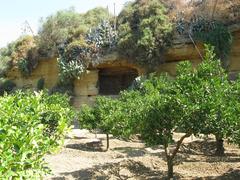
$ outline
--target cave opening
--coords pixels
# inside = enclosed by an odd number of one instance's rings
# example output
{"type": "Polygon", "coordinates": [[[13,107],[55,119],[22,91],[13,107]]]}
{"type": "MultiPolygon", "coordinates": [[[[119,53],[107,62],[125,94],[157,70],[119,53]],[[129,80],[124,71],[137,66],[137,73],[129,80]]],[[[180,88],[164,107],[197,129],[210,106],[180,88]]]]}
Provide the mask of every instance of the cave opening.
{"type": "Polygon", "coordinates": [[[132,68],[122,67],[112,67],[110,68],[105,68],[99,69],[99,94],[102,95],[118,95],[120,91],[127,89],[132,83],[138,75],[138,71],[132,68]]]}

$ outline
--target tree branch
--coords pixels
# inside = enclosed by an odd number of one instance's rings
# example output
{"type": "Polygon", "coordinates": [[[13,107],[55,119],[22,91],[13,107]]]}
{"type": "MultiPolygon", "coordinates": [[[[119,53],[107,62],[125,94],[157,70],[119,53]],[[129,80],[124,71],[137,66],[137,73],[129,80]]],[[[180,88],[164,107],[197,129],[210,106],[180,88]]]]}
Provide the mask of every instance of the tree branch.
{"type": "Polygon", "coordinates": [[[190,134],[192,133],[186,133],[185,135],[181,137],[179,141],[177,143],[176,147],[173,152],[171,156],[171,160],[172,159],[175,157],[178,152],[181,145],[184,139],[192,135],[190,134]]]}

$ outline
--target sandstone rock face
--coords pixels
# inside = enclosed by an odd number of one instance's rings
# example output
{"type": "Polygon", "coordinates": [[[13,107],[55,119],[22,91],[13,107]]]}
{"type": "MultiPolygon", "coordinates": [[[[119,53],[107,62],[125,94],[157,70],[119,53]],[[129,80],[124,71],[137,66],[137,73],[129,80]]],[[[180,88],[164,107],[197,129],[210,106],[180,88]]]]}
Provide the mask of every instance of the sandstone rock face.
{"type": "Polygon", "coordinates": [[[98,79],[98,70],[90,70],[92,71],[87,71],[83,76],[78,79],[74,81],[74,94],[77,96],[94,96],[98,95],[98,89],[97,85],[98,79]]]}
{"type": "MultiPolygon", "coordinates": [[[[191,61],[193,63],[194,67],[202,61],[201,57],[193,44],[194,43],[191,43],[190,39],[185,39],[183,40],[179,40],[182,42],[186,42],[183,44],[176,42],[175,41],[175,45],[166,52],[166,56],[165,58],[166,60],[164,64],[160,65],[157,69],[158,72],[166,72],[173,76],[176,74],[176,66],[180,61],[187,60],[191,61]]],[[[232,33],[233,37],[233,41],[231,51],[229,57],[229,68],[230,74],[235,74],[240,72],[240,27],[236,27],[236,29],[234,29],[232,33]]],[[[203,57],[204,54],[203,44],[197,44],[197,47],[203,57]]]]}
{"type": "Polygon", "coordinates": [[[38,65],[36,69],[32,72],[31,76],[27,77],[23,77],[21,73],[18,69],[19,68],[15,67],[9,71],[7,75],[8,79],[9,79],[16,83],[17,87],[22,88],[36,88],[37,83],[40,78],[44,78],[45,79],[45,83],[44,87],[50,89],[54,86],[58,80],[58,72],[59,72],[56,58],[52,58],[52,59],[41,60],[38,65]]]}
{"type": "MultiPolygon", "coordinates": [[[[73,105],[77,108],[81,107],[83,104],[87,104],[91,105],[94,104],[97,95],[99,95],[99,72],[103,69],[107,68],[108,69],[127,68],[136,70],[137,74],[140,75],[144,74],[147,71],[144,68],[136,65],[127,60],[123,59],[118,56],[113,54],[114,55],[109,55],[103,58],[100,63],[93,64],[93,67],[88,71],[79,79],[74,81],[74,98],[73,105]]],[[[40,61],[36,69],[32,72],[31,76],[26,78],[22,76],[18,69],[14,68],[9,71],[7,78],[10,79],[16,83],[17,87],[22,88],[28,88],[35,89],[38,81],[41,77],[45,79],[45,86],[43,87],[50,89],[55,86],[58,81],[58,74],[59,72],[57,62],[57,58],[53,58],[40,61]]],[[[185,37],[186,38],[175,40],[173,47],[166,51],[165,59],[165,63],[156,68],[158,72],[166,72],[173,76],[176,74],[176,66],[180,61],[185,60],[189,60],[193,63],[194,67],[202,61],[200,56],[190,39],[185,37]]],[[[231,51],[229,58],[229,63],[230,77],[235,77],[240,70],[240,25],[235,25],[232,30],[233,36],[233,43],[231,51]]],[[[203,50],[203,45],[197,43],[197,46],[203,56],[204,53],[203,50]]]]}
{"type": "Polygon", "coordinates": [[[98,85],[97,87],[98,79],[98,70],[90,70],[92,71],[87,71],[81,78],[74,81],[74,93],[75,97],[73,101],[73,103],[74,107],[78,108],[82,106],[84,104],[92,105],[94,103],[95,99],[98,94],[98,85]]]}

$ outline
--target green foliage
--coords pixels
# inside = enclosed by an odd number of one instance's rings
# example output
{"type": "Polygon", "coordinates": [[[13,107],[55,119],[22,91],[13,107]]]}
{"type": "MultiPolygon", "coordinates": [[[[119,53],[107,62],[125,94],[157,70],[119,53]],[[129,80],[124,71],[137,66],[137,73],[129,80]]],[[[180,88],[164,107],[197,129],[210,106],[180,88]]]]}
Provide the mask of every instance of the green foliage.
{"type": "Polygon", "coordinates": [[[58,60],[59,70],[60,74],[59,72],[60,79],[61,81],[72,80],[75,78],[79,78],[82,74],[84,72],[85,72],[88,66],[89,62],[90,54],[92,47],[89,45],[88,45],[83,39],[79,41],[75,41],[67,45],[67,47],[62,49],[60,52],[60,57],[58,60]]]}
{"type": "Polygon", "coordinates": [[[90,10],[83,15],[84,23],[86,25],[88,25],[88,28],[92,28],[93,26],[93,28],[99,25],[103,20],[107,20],[113,16],[110,13],[109,15],[108,9],[101,7],[97,7],[95,8],[90,10]]]}
{"type": "Polygon", "coordinates": [[[79,115],[80,125],[84,128],[90,129],[91,130],[95,129],[99,129],[104,133],[107,135],[107,151],[109,147],[109,134],[119,135],[122,133],[118,133],[121,131],[118,126],[120,122],[118,118],[116,122],[113,121],[114,119],[119,117],[119,112],[122,113],[119,110],[121,107],[117,100],[115,100],[108,98],[102,97],[98,97],[96,101],[96,104],[91,108],[87,106],[82,107],[82,108],[79,115]]]}
{"type": "Polygon", "coordinates": [[[107,19],[109,16],[107,9],[103,8],[96,8],[91,10],[84,14],[79,14],[73,9],[59,11],[55,14],[51,15],[41,22],[42,23],[41,27],[39,31],[39,36],[38,45],[40,49],[40,53],[45,56],[53,56],[57,54],[58,46],[65,43],[68,43],[86,34],[89,29],[96,26],[104,19],[107,19]]]}
{"type": "Polygon", "coordinates": [[[10,68],[11,66],[11,61],[10,57],[2,55],[0,51],[0,77],[6,76],[5,75],[10,68]]]}
{"type": "MultiPolygon", "coordinates": [[[[119,108],[121,108],[121,104],[117,104],[118,102],[119,101],[110,98],[102,97],[98,97],[94,106],[94,107],[91,108],[87,106],[83,107],[81,110],[79,118],[80,119],[80,123],[84,128],[93,129],[98,129],[102,130],[103,133],[109,134],[111,133],[115,135],[120,135],[119,131],[122,131],[116,126],[120,125],[118,124],[113,121],[119,115],[118,112],[119,108]]],[[[115,122],[119,122],[119,118],[115,120],[117,121],[115,122]]]]}
{"type": "Polygon", "coordinates": [[[92,107],[87,106],[83,106],[79,114],[79,118],[81,127],[86,128],[92,130],[97,129],[101,130],[104,134],[112,134],[115,136],[123,138],[127,138],[133,133],[131,132],[136,131],[137,126],[129,119],[133,118],[133,114],[139,113],[143,106],[136,106],[144,104],[140,100],[141,94],[138,92],[132,91],[130,92],[122,92],[120,100],[103,97],[98,97],[94,106],[92,107]]]}
{"type": "Polygon", "coordinates": [[[163,50],[170,44],[171,37],[172,27],[171,23],[167,16],[167,11],[161,2],[157,0],[138,0],[132,3],[128,3],[120,14],[118,18],[118,26],[119,38],[118,47],[120,54],[133,59],[137,61],[137,63],[145,65],[153,66],[161,62],[163,50]]]}
{"type": "Polygon", "coordinates": [[[3,48],[0,49],[0,77],[4,77],[9,69],[11,68],[12,62],[11,64],[12,59],[11,56],[14,50],[12,49],[14,49],[14,45],[13,43],[9,43],[7,47],[3,48]]]}
{"type": "Polygon", "coordinates": [[[5,93],[3,92],[10,93],[16,86],[16,84],[10,80],[4,79],[5,78],[0,78],[0,96],[1,96],[5,93]]]}
{"type": "Polygon", "coordinates": [[[222,60],[222,64],[225,69],[228,65],[227,58],[230,52],[232,43],[232,36],[230,32],[224,24],[218,21],[208,21],[204,19],[200,19],[191,24],[191,30],[195,38],[198,40],[211,45],[215,47],[215,54],[222,60]]]}
{"type": "Polygon", "coordinates": [[[73,81],[71,81],[65,80],[67,81],[62,81],[57,83],[56,86],[55,86],[51,89],[50,94],[60,93],[61,94],[66,94],[70,96],[74,95],[73,94],[74,84],[73,86],[73,81]]]}
{"type": "Polygon", "coordinates": [[[96,118],[95,112],[94,111],[95,109],[89,106],[85,105],[84,104],[81,108],[80,112],[78,118],[79,116],[79,120],[81,128],[85,128],[91,130],[97,129],[98,121],[96,118]]]}
{"type": "Polygon", "coordinates": [[[31,73],[37,62],[37,57],[36,59],[37,53],[35,47],[35,41],[33,37],[31,36],[22,36],[17,39],[17,40],[12,42],[8,44],[6,48],[2,48],[0,51],[0,76],[4,76],[9,69],[13,66],[17,65],[23,76],[29,76],[31,73]]]}
{"type": "Polygon", "coordinates": [[[57,46],[64,42],[70,37],[70,33],[71,29],[74,29],[79,28],[80,25],[82,25],[83,21],[80,14],[76,13],[73,9],[69,9],[69,10],[58,11],[57,13],[48,17],[44,20],[42,20],[42,24],[40,29],[39,32],[39,45],[41,53],[42,54],[46,56],[52,56],[56,54],[57,52],[57,46]]]}
{"type": "Polygon", "coordinates": [[[82,74],[86,71],[90,63],[94,64],[98,63],[97,60],[105,53],[103,52],[109,51],[113,49],[116,42],[116,33],[113,29],[109,21],[104,21],[99,24],[96,28],[92,30],[85,36],[80,36],[79,40],[75,40],[69,43],[66,43],[63,47],[59,48],[59,52],[60,56],[58,60],[59,67],[60,71],[59,75],[61,81],[72,80],[76,78],[80,78],[82,74]]]}
{"type": "Polygon", "coordinates": [[[43,90],[44,89],[45,79],[44,78],[40,78],[37,83],[37,90],[43,90]]]}
{"type": "Polygon", "coordinates": [[[0,57],[0,77],[1,77],[5,76],[8,70],[10,69],[11,65],[10,59],[7,57],[0,57]]]}
{"type": "Polygon", "coordinates": [[[231,95],[229,95],[229,104],[227,104],[227,110],[225,113],[225,115],[228,119],[228,124],[230,125],[228,133],[229,141],[238,145],[239,147],[240,145],[240,122],[239,118],[240,108],[240,75],[237,80],[232,84],[231,95]]]}
{"type": "Polygon", "coordinates": [[[41,179],[42,175],[49,172],[49,171],[43,158],[49,151],[53,151],[62,144],[62,141],[67,131],[70,121],[72,120],[73,114],[68,104],[68,100],[67,96],[57,95],[50,96],[46,93],[42,92],[38,93],[22,92],[17,92],[16,94],[0,97],[0,152],[0,176],[4,179],[41,179]]]}
{"type": "Polygon", "coordinates": [[[26,77],[30,75],[30,71],[28,67],[29,63],[28,60],[24,59],[21,59],[19,60],[17,66],[18,64],[18,68],[23,76],[26,77]]]}
{"type": "Polygon", "coordinates": [[[174,80],[167,75],[149,75],[145,81],[140,81],[140,84],[130,91],[122,92],[118,99],[108,99],[104,98],[98,99],[96,105],[91,109],[84,110],[83,117],[83,124],[88,123],[92,124],[91,128],[100,128],[105,132],[127,137],[132,134],[137,133],[141,134],[142,139],[149,145],[163,145],[168,165],[169,178],[173,178],[173,161],[184,139],[192,134],[197,135],[201,133],[208,134],[213,134],[222,138],[228,138],[233,142],[239,141],[239,107],[235,105],[239,104],[239,96],[240,89],[239,82],[232,84],[228,79],[226,71],[221,66],[220,60],[216,59],[213,47],[207,46],[204,61],[194,69],[191,63],[187,61],[180,63],[177,67],[177,75],[174,80]],[[174,131],[180,131],[184,133],[171,152],[168,147],[174,142],[173,135],[174,131]]]}

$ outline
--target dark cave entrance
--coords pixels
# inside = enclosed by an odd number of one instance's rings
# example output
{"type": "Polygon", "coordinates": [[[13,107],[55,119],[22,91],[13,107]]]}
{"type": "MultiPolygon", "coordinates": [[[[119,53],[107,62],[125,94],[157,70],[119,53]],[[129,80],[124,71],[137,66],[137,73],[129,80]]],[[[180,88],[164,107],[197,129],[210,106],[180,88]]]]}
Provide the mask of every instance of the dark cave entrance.
{"type": "Polygon", "coordinates": [[[102,95],[118,95],[121,90],[125,90],[126,89],[131,85],[134,80],[138,75],[138,74],[137,70],[131,68],[123,67],[114,67],[109,68],[103,68],[99,70],[99,94],[102,95]]]}

